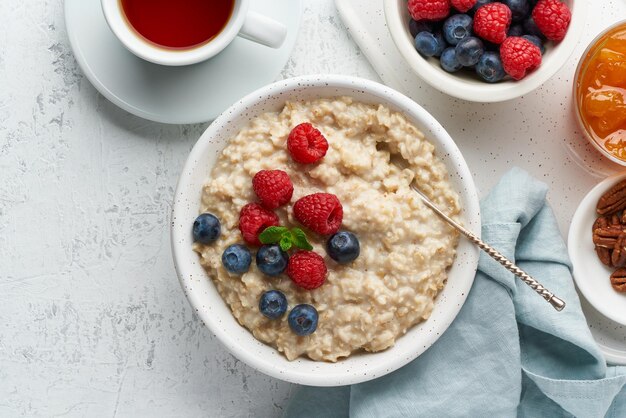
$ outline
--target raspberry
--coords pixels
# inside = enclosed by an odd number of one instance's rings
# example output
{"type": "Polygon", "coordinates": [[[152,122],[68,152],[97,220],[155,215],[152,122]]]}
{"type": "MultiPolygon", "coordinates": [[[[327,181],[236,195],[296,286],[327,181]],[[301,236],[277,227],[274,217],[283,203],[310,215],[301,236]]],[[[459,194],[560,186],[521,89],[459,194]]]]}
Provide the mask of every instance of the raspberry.
{"type": "Polygon", "coordinates": [[[560,41],[565,37],[571,18],[571,12],[566,4],[558,0],[540,0],[533,10],[532,17],[540,31],[549,39],[555,41],[560,41]]]}
{"type": "Polygon", "coordinates": [[[254,191],[259,199],[263,207],[267,209],[272,210],[284,205],[290,201],[294,190],[293,185],[287,173],[281,170],[261,170],[254,175],[252,182],[254,191]]]}
{"type": "Polygon", "coordinates": [[[452,0],[450,1],[453,7],[460,12],[464,13],[468,11],[476,4],[477,0],[452,0]]]}
{"type": "Polygon", "coordinates": [[[339,200],[335,195],[326,193],[315,193],[301,198],[295,203],[293,208],[295,217],[299,222],[314,232],[325,235],[337,232],[341,225],[343,217],[343,208],[339,200]]]}
{"type": "Polygon", "coordinates": [[[327,268],[322,257],[318,254],[311,251],[299,250],[290,257],[286,272],[289,278],[298,286],[308,290],[316,289],[324,283],[327,275],[327,268]]]}
{"type": "Polygon", "coordinates": [[[519,80],[525,77],[527,73],[535,69],[541,64],[542,58],[540,49],[534,44],[526,39],[519,37],[508,37],[502,44],[500,48],[500,54],[505,72],[515,79],[519,80]]]}
{"type": "Polygon", "coordinates": [[[449,16],[450,10],[450,0],[408,0],[408,10],[414,20],[441,20],[449,16]]]}
{"type": "Polygon", "coordinates": [[[298,125],[290,132],[287,143],[289,152],[294,161],[305,164],[315,163],[325,156],[328,149],[328,143],[326,139],[319,130],[314,127],[309,123],[303,123],[298,125]]]}
{"type": "Polygon", "coordinates": [[[512,14],[510,9],[505,5],[501,3],[488,3],[478,9],[475,14],[473,29],[475,34],[485,40],[496,44],[500,44],[506,39],[508,30],[512,20],[512,14]]]}
{"type": "Polygon", "coordinates": [[[246,205],[241,209],[239,219],[239,228],[245,241],[252,245],[260,246],[261,244],[257,236],[269,226],[279,226],[279,217],[274,213],[265,209],[257,203],[251,203],[246,205]]]}

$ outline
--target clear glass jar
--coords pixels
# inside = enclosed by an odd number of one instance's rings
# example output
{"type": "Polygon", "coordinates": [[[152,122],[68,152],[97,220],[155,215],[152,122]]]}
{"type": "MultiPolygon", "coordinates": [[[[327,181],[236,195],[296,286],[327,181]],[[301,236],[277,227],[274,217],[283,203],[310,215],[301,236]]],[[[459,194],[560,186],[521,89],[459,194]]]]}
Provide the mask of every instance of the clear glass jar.
{"type": "Polygon", "coordinates": [[[621,48],[624,58],[619,54],[614,54],[616,65],[623,66],[626,73],[626,21],[616,23],[604,31],[593,40],[583,54],[576,71],[574,79],[573,94],[576,118],[581,130],[592,145],[608,158],[617,163],[626,166],[626,118],[612,134],[593,127],[601,126],[609,131],[611,126],[619,120],[614,114],[610,115],[598,116],[596,107],[592,109],[596,114],[590,113],[589,102],[584,103],[589,94],[597,94],[599,98],[594,103],[607,102],[610,95],[623,93],[624,111],[626,113],[626,76],[621,87],[609,84],[605,85],[599,83],[599,75],[606,74],[600,66],[607,65],[607,56],[612,54],[608,51],[618,43],[621,48]]]}

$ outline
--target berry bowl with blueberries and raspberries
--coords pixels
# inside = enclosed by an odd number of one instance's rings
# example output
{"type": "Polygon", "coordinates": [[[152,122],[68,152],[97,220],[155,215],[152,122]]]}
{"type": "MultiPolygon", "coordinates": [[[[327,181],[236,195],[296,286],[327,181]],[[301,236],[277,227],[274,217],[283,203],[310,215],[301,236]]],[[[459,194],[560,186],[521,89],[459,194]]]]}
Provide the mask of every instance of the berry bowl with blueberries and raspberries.
{"type": "Polygon", "coordinates": [[[466,100],[478,102],[498,102],[512,99],[533,91],[555,74],[568,59],[576,46],[584,24],[586,1],[579,0],[384,0],[385,16],[392,38],[400,53],[416,74],[432,86],[449,95],[466,100]]]}
{"type": "Polygon", "coordinates": [[[472,177],[457,147],[445,131],[426,111],[399,93],[371,81],[339,76],[310,76],[277,82],[241,100],[213,122],[191,152],[178,184],[172,218],[172,249],[181,285],[200,319],[235,356],[266,374],[300,384],[331,386],[363,382],[395,370],[421,354],[445,331],[460,309],[471,286],[478,259],[477,250],[427,208],[409,186],[414,183],[450,215],[476,232],[480,229],[479,208],[472,177]]]}

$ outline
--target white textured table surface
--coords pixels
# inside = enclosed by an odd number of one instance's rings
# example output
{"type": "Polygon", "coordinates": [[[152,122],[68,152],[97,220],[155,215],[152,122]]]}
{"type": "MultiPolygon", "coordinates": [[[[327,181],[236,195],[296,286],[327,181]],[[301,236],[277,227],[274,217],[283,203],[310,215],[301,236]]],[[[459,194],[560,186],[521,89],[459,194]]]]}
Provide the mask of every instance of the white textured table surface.
{"type": "MultiPolygon", "coordinates": [[[[279,416],[293,386],[261,375],[232,357],[195,318],[179,286],[170,256],[168,229],[170,205],[177,177],[188,152],[207,125],[171,126],[147,122],[117,108],[97,93],[80,72],[69,48],[63,20],[62,0],[0,1],[0,416],[249,416],[260,417],[279,416]]],[[[307,0],[296,50],[280,77],[322,72],[348,74],[378,79],[343,28],[331,0],[307,0]]]]}

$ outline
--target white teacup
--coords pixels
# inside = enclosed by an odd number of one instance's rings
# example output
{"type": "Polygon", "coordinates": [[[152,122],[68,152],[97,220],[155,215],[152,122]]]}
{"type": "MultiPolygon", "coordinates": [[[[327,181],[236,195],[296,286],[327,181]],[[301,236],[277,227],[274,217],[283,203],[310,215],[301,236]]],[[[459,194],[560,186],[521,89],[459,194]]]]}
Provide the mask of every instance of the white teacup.
{"type": "Polygon", "coordinates": [[[107,22],[113,32],[126,48],[138,57],[157,64],[173,66],[180,66],[194,64],[208,59],[216,55],[229,45],[235,38],[239,36],[272,48],[279,48],[285,40],[287,31],[284,25],[270,18],[249,10],[250,0],[235,0],[233,10],[230,19],[219,34],[208,42],[197,47],[179,50],[171,50],[159,47],[148,42],[135,31],[128,23],[119,0],[101,0],[102,8],[107,22]]]}

